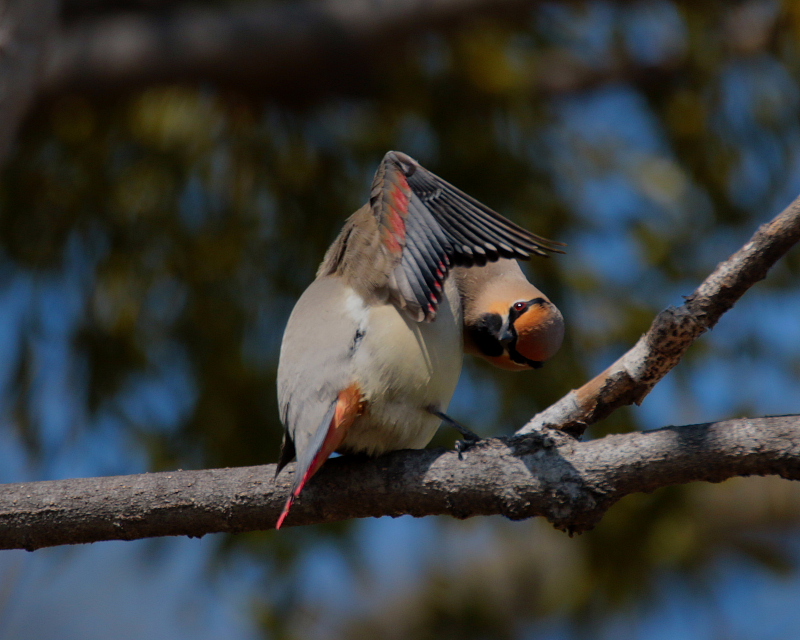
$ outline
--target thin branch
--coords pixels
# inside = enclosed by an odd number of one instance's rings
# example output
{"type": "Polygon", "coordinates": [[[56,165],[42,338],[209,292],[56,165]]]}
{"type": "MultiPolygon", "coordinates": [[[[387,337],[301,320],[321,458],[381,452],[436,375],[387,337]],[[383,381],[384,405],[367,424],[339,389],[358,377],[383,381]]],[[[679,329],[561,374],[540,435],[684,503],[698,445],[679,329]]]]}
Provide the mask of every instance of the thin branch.
{"type": "MultiPolygon", "coordinates": [[[[629,433],[582,443],[559,431],[546,431],[522,437],[481,441],[459,459],[457,452],[440,449],[398,451],[369,461],[344,457],[328,461],[297,502],[287,524],[306,525],[364,517],[448,515],[460,518],[498,513],[517,520],[542,515],[560,529],[578,533],[594,527],[609,507],[626,495],[694,481],[718,482],[737,475],[774,475],[800,480],[800,416],[784,416],[665,428],[657,431],[629,433]]],[[[57,545],[175,535],[201,536],[210,533],[272,529],[290,487],[292,466],[273,484],[274,465],[256,467],[163,473],[5,485],[0,492],[0,549],[34,549],[57,545]]]]}
{"type": "Polygon", "coordinates": [[[766,277],[769,270],[800,238],[800,196],[780,214],[769,223],[762,225],[748,243],[727,260],[719,264],[715,270],[680,307],[669,307],[656,316],[650,328],[629,351],[599,375],[532,418],[517,434],[521,435],[545,428],[557,428],[579,437],[588,426],[606,417],[619,407],[641,402],[658,382],[677,364],[694,341],[715,325],[722,315],[732,307],[750,287],[766,277]]]}
{"type": "Polygon", "coordinates": [[[39,78],[44,46],[56,26],[57,0],[0,0],[0,165],[6,159],[15,138],[17,129],[34,96],[39,78]]]}

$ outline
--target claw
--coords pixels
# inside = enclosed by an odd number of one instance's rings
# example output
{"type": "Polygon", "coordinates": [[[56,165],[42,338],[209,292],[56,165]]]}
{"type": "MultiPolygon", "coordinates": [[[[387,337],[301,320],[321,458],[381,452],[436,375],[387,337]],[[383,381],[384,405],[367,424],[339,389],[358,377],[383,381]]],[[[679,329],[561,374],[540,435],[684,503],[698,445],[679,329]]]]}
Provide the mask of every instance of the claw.
{"type": "Polygon", "coordinates": [[[481,440],[480,438],[477,439],[457,440],[454,447],[457,452],[459,461],[464,459],[462,454],[472,448],[475,444],[481,440]]]}
{"type": "Polygon", "coordinates": [[[481,440],[481,437],[437,409],[429,406],[428,411],[439,418],[458,431],[465,439],[457,441],[455,448],[458,453],[459,460],[463,460],[462,453],[466,451],[476,443],[481,440]]]}

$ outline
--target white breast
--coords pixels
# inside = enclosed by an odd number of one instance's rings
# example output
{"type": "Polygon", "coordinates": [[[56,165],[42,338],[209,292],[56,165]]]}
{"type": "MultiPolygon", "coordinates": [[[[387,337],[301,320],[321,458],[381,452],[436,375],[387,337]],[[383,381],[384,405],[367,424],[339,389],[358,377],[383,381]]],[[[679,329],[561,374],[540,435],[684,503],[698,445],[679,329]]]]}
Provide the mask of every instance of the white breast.
{"type": "Polygon", "coordinates": [[[347,450],[375,455],[391,450],[407,448],[422,448],[429,443],[441,421],[426,410],[429,406],[445,412],[458,382],[462,360],[461,311],[456,285],[449,278],[445,285],[445,297],[440,306],[436,319],[430,323],[417,323],[407,319],[393,304],[365,307],[357,294],[353,293],[348,297],[347,311],[364,331],[354,354],[353,364],[356,377],[368,403],[368,410],[350,428],[343,445],[347,450]]]}

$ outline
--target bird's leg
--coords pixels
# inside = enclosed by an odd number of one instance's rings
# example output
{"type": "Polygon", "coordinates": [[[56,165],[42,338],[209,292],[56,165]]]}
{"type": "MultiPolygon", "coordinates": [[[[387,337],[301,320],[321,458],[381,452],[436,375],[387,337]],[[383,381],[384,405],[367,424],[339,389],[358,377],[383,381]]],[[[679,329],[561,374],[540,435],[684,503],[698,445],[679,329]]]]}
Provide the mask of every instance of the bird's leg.
{"type": "Polygon", "coordinates": [[[428,411],[458,431],[465,439],[456,442],[455,448],[458,454],[459,459],[462,459],[462,453],[466,451],[482,438],[444,413],[433,407],[429,407],[428,411]]]}
{"type": "Polygon", "coordinates": [[[432,407],[429,407],[428,411],[458,431],[466,440],[475,441],[481,440],[480,436],[479,436],[450,417],[442,412],[432,407]]]}

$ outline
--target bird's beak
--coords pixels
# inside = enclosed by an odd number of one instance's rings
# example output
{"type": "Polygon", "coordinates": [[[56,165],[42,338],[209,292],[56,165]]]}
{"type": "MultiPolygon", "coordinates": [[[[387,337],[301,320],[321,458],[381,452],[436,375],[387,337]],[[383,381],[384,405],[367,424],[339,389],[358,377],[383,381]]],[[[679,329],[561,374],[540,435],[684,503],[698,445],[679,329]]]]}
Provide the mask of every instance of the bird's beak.
{"type": "Polygon", "coordinates": [[[501,344],[505,346],[513,342],[516,337],[516,334],[513,328],[513,324],[508,317],[501,328],[499,333],[498,338],[501,344]]]}

